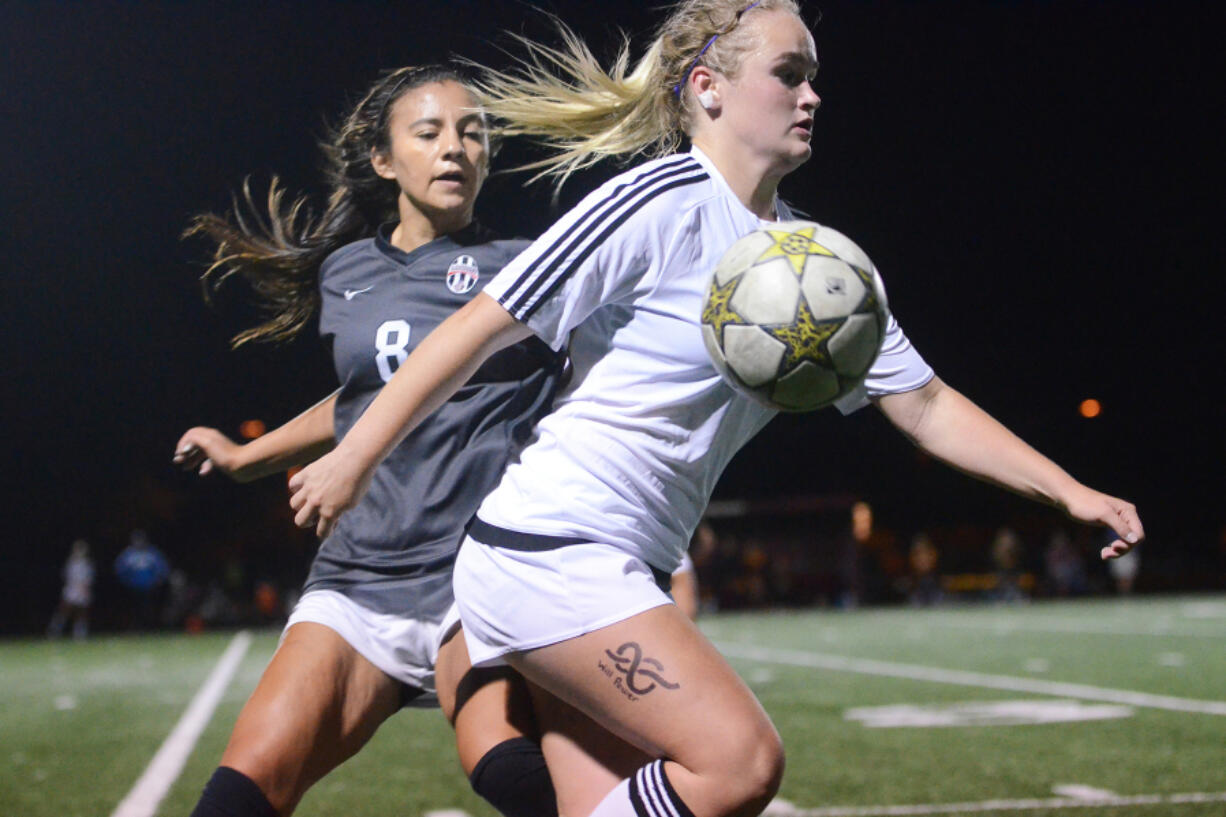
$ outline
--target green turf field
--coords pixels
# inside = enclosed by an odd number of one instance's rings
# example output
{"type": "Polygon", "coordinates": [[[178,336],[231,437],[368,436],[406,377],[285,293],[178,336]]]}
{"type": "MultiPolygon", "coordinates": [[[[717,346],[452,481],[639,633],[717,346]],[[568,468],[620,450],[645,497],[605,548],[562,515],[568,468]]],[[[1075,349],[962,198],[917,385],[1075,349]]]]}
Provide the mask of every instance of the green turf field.
{"type": "MultiPolygon", "coordinates": [[[[1177,816],[1226,815],[1226,596],[1050,603],[1018,607],[959,607],[928,611],[791,612],[709,616],[702,626],[752,686],[778,725],[788,750],[788,770],[772,812],[780,817],[857,817],[924,814],[1177,816]]],[[[199,636],[104,637],[84,643],[16,641],[0,645],[0,813],[35,817],[110,816],[136,783],[236,636],[228,633],[199,636]]],[[[411,815],[458,810],[480,817],[494,813],[470,792],[455,760],[449,731],[437,711],[409,711],[388,723],[364,752],[309,793],[297,815],[411,815]]],[[[275,646],[276,632],[256,633],[157,814],[186,815],[219,756],[237,712],[275,646]]]]}

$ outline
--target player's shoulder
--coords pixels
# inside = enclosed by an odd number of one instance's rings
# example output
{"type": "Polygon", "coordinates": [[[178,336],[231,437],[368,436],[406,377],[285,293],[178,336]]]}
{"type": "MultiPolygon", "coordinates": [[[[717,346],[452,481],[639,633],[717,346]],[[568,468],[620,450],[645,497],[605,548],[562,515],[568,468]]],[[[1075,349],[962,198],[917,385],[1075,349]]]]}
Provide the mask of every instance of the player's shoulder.
{"type": "Polygon", "coordinates": [[[608,180],[585,198],[580,207],[586,209],[635,210],[656,207],[675,207],[684,202],[700,201],[711,196],[713,187],[710,173],[692,153],[679,153],[647,161],[628,169],[608,180]]]}
{"type": "Polygon", "coordinates": [[[708,170],[692,154],[674,154],[637,165],[611,178],[585,197],[570,213],[568,232],[598,237],[602,242],[625,245],[636,245],[645,240],[654,243],[667,240],[703,203],[718,195],[708,170]]]}
{"type": "Polygon", "coordinates": [[[335,250],[326,257],[320,268],[320,280],[325,283],[338,278],[353,274],[355,268],[364,267],[371,258],[378,256],[374,237],[357,240],[346,244],[335,250]]]}

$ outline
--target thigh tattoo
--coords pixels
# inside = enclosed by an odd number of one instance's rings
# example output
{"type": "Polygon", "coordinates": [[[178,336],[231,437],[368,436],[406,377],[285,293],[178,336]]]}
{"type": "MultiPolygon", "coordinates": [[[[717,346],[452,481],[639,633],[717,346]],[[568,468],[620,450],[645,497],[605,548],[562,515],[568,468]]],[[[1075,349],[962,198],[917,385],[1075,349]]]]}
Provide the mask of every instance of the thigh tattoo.
{"type": "Polygon", "coordinates": [[[642,647],[636,642],[625,642],[616,651],[604,650],[609,661],[598,659],[597,666],[605,676],[611,678],[614,686],[630,700],[634,701],[659,687],[669,690],[677,690],[681,684],[668,681],[663,676],[665,669],[661,662],[651,657],[644,657],[642,647]]]}

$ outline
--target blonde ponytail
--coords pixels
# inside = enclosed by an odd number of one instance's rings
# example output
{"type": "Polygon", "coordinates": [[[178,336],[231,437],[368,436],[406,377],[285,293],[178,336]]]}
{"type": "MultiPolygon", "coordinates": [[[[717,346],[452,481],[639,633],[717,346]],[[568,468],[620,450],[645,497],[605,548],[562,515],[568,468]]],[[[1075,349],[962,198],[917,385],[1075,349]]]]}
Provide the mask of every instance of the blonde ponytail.
{"type": "Polygon", "coordinates": [[[539,171],[532,180],[551,176],[559,188],[571,174],[608,158],[629,159],[664,155],[676,151],[688,131],[694,103],[684,86],[694,66],[701,64],[733,76],[744,54],[753,44],[736,30],[742,15],[752,9],[782,9],[800,15],[796,0],[685,0],[675,6],[645,54],[632,66],[630,43],[625,37],[610,70],[605,70],[583,40],[561,21],[554,19],[562,45],[555,48],[518,35],[513,35],[524,51],[510,72],[484,68],[475,88],[482,106],[499,123],[501,134],[528,136],[549,147],[554,155],[519,168],[539,171]]]}

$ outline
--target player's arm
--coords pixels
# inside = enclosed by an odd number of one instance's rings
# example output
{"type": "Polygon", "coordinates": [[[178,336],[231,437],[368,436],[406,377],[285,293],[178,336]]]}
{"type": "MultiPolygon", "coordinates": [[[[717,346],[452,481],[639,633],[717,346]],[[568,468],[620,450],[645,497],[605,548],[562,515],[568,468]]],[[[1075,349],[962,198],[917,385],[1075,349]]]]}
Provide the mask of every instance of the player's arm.
{"type": "Polygon", "coordinates": [[[1057,506],[1076,520],[1107,525],[1121,538],[1102,550],[1102,558],[1112,558],[1123,554],[1144,537],[1144,530],[1133,504],[1092,489],[1077,481],[1056,464],[1019,438],[962,394],[934,377],[924,387],[908,392],[882,396],[876,399],[877,406],[896,427],[927,453],[977,478],[994,483],[1027,497],[1057,506]]]}
{"type": "Polygon", "coordinates": [[[296,512],[295,521],[300,527],[315,527],[320,538],[327,536],[341,514],[356,503],[368,485],[376,466],[409,432],[454,394],[490,355],[532,335],[530,330],[487,294],[480,293],[431,332],[409,356],[334,450],[302,470],[290,480],[291,506],[296,512]]]}
{"type": "Polygon", "coordinates": [[[239,482],[246,482],[316,460],[336,447],[334,412],[338,390],[284,424],[246,444],[238,444],[216,429],[205,427],[190,428],[180,439],[175,448],[173,462],[186,470],[197,470],[202,476],[216,470],[239,482]]]}
{"type": "Polygon", "coordinates": [[[675,572],[671,578],[671,588],[670,592],[676,605],[682,613],[692,620],[697,617],[699,610],[699,600],[696,574],[693,569],[675,572]]]}

